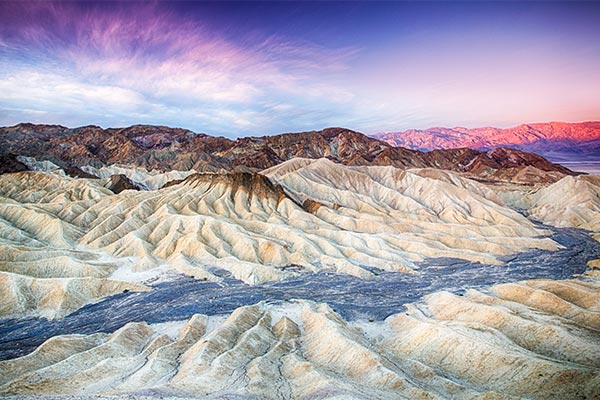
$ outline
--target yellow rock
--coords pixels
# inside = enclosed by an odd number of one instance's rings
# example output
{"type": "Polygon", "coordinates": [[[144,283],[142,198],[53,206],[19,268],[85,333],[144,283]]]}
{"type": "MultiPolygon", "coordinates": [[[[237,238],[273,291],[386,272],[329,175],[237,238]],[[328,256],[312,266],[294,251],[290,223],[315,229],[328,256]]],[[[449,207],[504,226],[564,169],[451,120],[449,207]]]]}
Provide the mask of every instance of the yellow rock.
{"type": "Polygon", "coordinates": [[[600,259],[595,259],[587,262],[587,266],[588,266],[592,269],[600,269],[600,259]]]}

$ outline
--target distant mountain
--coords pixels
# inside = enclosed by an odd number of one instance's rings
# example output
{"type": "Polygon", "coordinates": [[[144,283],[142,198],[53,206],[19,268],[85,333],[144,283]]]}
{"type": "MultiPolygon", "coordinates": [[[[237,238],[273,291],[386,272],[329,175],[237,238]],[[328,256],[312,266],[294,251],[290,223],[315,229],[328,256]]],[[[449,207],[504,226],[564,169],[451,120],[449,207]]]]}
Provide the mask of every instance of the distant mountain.
{"type": "Polygon", "coordinates": [[[539,154],[556,161],[567,160],[600,160],[600,122],[587,122],[575,123],[551,122],[547,123],[524,124],[511,128],[504,129],[489,127],[469,129],[461,127],[451,128],[436,127],[425,130],[407,130],[403,132],[389,132],[375,133],[372,137],[382,140],[394,146],[399,146],[422,151],[465,147],[482,150],[488,150],[500,147],[508,147],[539,154]]]}
{"type": "Polygon", "coordinates": [[[12,127],[0,128],[0,157],[11,161],[15,155],[33,157],[39,160],[48,160],[62,167],[79,168],[87,166],[98,167],[117,164],[167,171],[173,170],[220,171],[260,171],[297,157],[313,159],[326,158],[341,164],[357,166],[368,165],[407,168],[438,168],[470,174],[480,179],[525,182],[553,182],[572,172],[537,155],[510,149],[498,149],[488,152],[464,148],[423,152],[394,146],[351,130],[342,128],[329,128],[324,130],[259,137],[248,137],[235,140],[195,133],[185,129],[138,125],[125,128],[105,129],[95,126],[86,126],[72,129],[55,125],[20,124],[12,127]]]}

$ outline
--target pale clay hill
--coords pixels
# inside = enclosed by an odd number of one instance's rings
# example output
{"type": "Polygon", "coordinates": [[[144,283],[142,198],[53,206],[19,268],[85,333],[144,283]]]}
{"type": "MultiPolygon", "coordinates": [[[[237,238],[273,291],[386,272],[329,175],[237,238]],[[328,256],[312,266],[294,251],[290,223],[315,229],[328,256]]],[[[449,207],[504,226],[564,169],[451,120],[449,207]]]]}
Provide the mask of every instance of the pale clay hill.
{"type": "Polygon", "coordinates": [[[590,175],[591,176],[567,177],[537,192],[533,197],[533,203],[529,211],[530,216],[535,219],[543,221],[551,221],[553,225],[561,227],[575,227],[592,231],[598,234],[600,230],[600,176],[590,175]]]}
{"type": "MultiPolygon", "coordinates": [[[[221,281],[216,267],[249,284],[282,280],[296,275],[324,270],[371,279],[376,268],[399,273],[419,273],[417,262],[432,257],[452,257],[497,264],[500,257],[534,249],[556,250],[560,246],[530,220],[562,227],[579,227],[600,235],[600,182],[596,176],[568,176],[551,185],[484,184],[440,169],[399,169],[389,166],[344,166],[325,159],[312,160],[296,158],[258,173],[202,174],[149,172],[135,168],[89,169],[104,179],[74,179],[49,164],[23,160],[43,170],[0,175],[0,317],[42,316],[56,319],[110,294],[152,290],[147,281],[182,273],[203,280],[221,281]],[[157,188],[174,179],[161,190],[112,192],[108,181],[115,172],[146,188],[157,188]]],[[[584,280],[534,280],[496,285],[484,290],[468,290],[462,295],[439,291],[407,306],[407,311],[377,322],[343,320],[330,306],[305,300],[240,307],[227,317],[195,315],[188,320],[149,325],[143,322],[129,323],[113,333],[55,335],[26,356],[0,362],[0,396],[81,396],[303,399],[515,399],[592,399],[600,396],[600,286],[597,273],[589,272],[584,280]]]]}
{"type": "Polygon", "coordinates": [[[382,322],[347,322],[328,306],[307,301],[293,301],[285,305],[258,304],[239,308],[225,319],[196,314],[186,321],[149,325],[143,322],[127,324],[112,334],[68,335],[51,338],[29,355],[0,363],[0,396],[76,395],[81,396],[105,395],[147,398],[338,399],[593,399],[600,397],[600,286],[597,282],[534,280],[494,286],[484,292],[469,289],[462,297],[446,292],[433,293],[417,303],[407,305],[407,312],[390,316],[382,322]]]}
{"type": "Polygon", "coordinates": [[[283,280],[298,274],[324,270],[366,278],[373,276],[372,268],[395,272],[414,273],[415,263],[430,257],[447,257],[498,264],[498,257],[533,249],[556,250],[558,245],[545,236],[549,231],[537,228],[523,216],[509,208],[486,186],[440,170],[399,170],[392,167],[347,167],[325,160],[295,159],[259,174],[199,174],[190,176],[181,183],[156,191],[130,191],[114,194],[106,189],[99,180],[75,179],[63,175],[40,172],[24,172],[0,176],[0,239],[2,243],[0,263],[3,291],[2,314],[6,316],[37,315],[60,317],[95,299],[125,290],[148,290],[142,283],[149,277],[169,271],[186,274],[202,280],[220,280],[211,270],[218,268],[249,284],[283,280]],[[84,283],[93,289],[83,291],[78,289],[84,283]]]}

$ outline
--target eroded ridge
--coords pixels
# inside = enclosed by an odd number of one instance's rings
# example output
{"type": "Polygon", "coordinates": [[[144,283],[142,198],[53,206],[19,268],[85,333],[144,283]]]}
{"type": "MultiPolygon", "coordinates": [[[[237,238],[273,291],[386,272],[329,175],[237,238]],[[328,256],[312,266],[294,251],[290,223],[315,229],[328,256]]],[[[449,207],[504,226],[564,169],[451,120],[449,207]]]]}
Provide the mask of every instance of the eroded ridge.
{"type": "Polygon", "coordinates": [[[294,159],[260,174],[243,172],[194,174],[177,183],[159,190],[141,191],[128,190],[115,194],[105,188],[102,180],[76,179],[58,173],[24,172],[0,175],[0,283],[3,299],[0,314],[6,316],[40,315],[50,318],[61,317],[85,304],[107,295],[133,290],[148,290],[142,284],[151,276],[167,273],[181,273],[204,280],[219,281],[223,272],[248,284],[281,281],[299,274],[326,270],[367,279],[373,277],[373,269],[410,273],[415,271],[417,263],[429,257],[447,257],[498,265],[500,257],[532,249],[557,250],[558,244],[546,237],[550,232],[539,228],[503,203],[488,187],[450,172],[424,169],[404,171],[393,167],[348,167],[325,160],[294,159]]]}
{"type": "Polygon", "coordinates": [[[31,354],[17,359],[0,362],[0,395],[100,395],[205,396],[209,398],[236,395],[246,398],[284,399],[316,398],[429,399],[497,399],[520,398],[549,399],[591,399],[600,397],[600,286],[597,281],[567,280],[535,280],[493,286],[486,292],[470,290],[463,295],[440,292],[425,297],[420,302],[408,305],[406,313],[392,315],[383,322],[345,321],[329,305],[303,301],[295,301],[277,305],[261,303],[239,308],[226,318],[195,315],[187,321],[154,325],[131,322],[112,334],[70,335],[51,338],[31,354]]]}

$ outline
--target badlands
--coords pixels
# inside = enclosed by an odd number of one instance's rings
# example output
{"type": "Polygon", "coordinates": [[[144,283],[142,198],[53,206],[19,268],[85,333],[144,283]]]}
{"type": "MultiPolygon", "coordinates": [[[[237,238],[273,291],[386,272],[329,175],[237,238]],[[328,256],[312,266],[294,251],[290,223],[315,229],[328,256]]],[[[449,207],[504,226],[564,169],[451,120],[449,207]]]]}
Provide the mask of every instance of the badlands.
{"type": "Polygon", "coordinates": [[[399,399],[498,399],[521,398],[592,399],[600,397],[600,275],[590,267],[600,262],[600,178],[576,174],[532,154],[503,149],[482,153],[466,149],[436,154],[405,151],[350,131],[328,130],[269,139],[251,138],[243,145],[180,130],[161,137],[159,127],[146,133],[139,126],[113,136],[126,142],[122,163],[108,162],[91,142],[76,145],[88,164],[74,163],[75,154],[59,155],[59,144],[79,131],[85,140],[105,140],[105,132],[94,126],[77,130],[4,127],[11,153],[15,151],[27,128],[49,142],[39,153],[3,154],[11,163],[0,180],[0,396],[51,396],[83,398],[132,398],[399,399]],[[179,146],[205,150],[217,142],[220,154],[193,159],[173,156],[179,146]],[[418,165],[405,165],[412,154],[418,165]]]}

